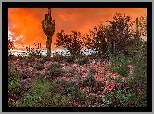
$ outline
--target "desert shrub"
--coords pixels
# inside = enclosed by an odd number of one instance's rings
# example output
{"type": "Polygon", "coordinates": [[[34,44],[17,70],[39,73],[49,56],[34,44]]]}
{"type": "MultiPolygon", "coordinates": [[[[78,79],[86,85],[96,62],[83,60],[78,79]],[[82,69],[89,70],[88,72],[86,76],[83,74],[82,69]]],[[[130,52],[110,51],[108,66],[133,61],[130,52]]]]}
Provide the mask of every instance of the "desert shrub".
{"type": "Polygon", "coordinates": [[[69,67],[68,72],[71,76],[74,75],[75,75],[75,68],[73,67],[69,67]]]}
{"type": "Polygon", "coordinates": [[[19,58],[17,56],[13,55],[9,55],[8,58],[8,60],[17,60],[19,58]]]}
{"type": "Polygon", "coordinates": [[[123,83],[119,84],[116,84],[116,86],[109,90],[107,87],[107,89],[104,95],[105,95],[104,100],[103,99],[105,107],[141,107],[139,106],[143,107],[146,106],[146,102],[147,100],[146,96],[146,92],[141,92],[140,94],[136,94],[136,90],[134,90],[134,88],[129,86],[129,84],[127,83],[123,83]]]}
{"type": "Polygon", "coordinates": [[[52,60],[57,62],[61,62],[62,61],[64,57],[61,55],[57,53],[56,53],[54,54],[53,55],[52,60]]]}
{"type": "Polygon", "coordinates": [[[61,75],[62,71],[62,67],[59,63],[55,63],[51,65],[49,69],[50,71],[50,75],[53,76],[57,76],[61,75]]]}
{"type": "Polygon", "coordinates": [[[137,52],[131,57],[129,57],[130,60],[132,65],[134,66],[133,70],[133,74],[129,77],[128,82],[129,85],[133,87],[133,86],[138,85],[141,89],[143,86],[144,81],[146,83],[145,77],[147,77],[147,53],[146,46],[146,42],[140,41],[139,43],[140,45],[133,50],[137,50],[137,52]]]}
{"type": "Polygon", "coordinates": [[[126,77],[126,75],[127,77],[129,72],[128,67],[128,61],[126,57],[122,54],[121,54],[117,56],[111,55],[110,56],[110,60],[112,63],[111,69],[110,70],[115,73],[117,73],[121,75],[126,77]]]}
{"type": "Polygon", "coordinates": [[[52,107],[72,107],[72,100],[67,96],[63,96],[59,94],[57,94],[53,96],[52,99],[52,107]]]}
{"type": "Polygon", "coordinates": [[[46,61],[50,61],[51,59],[51,57],[45,56],[43,56],[41,60],[40,58],[40,63],[44,64],[46,61]]]}
{"type": "Polygon", "coordinates": [[[69,96],[71,99],[75,99],[76,101],[80,101],[81,102],[86,101],[86,96],[84,92],[81,92],[83,91],[79,89],[75,84],[72,86],[73,82],[71,85],[67,85],[64,90],[62,94],[69,96]]]}
{"type": "Polygon", "coordinates": [[[80,58],[78,61],[79,65],[83,65],[88,63],[88,57],[82,57],[84,58],[80,58]]]}
{"type": "Polygon", "coordinates": [[[50,83],[42,78],[39,78],[37,79],[33,82],[31,87],[30,89],[30,93],[28,95],[24,96],[24,100],[23,98],[19,100],[19,107],[45,107],[50,105],[51,93],[51,89],[50,85],[51,87],[50,83]]]}
{"type": "Polygon", "coordinates": [[[33,44],[38,47],[36,48],[32,48],[29,46],[30,47],[26,47],[27,54],[29,57],[40,58],[41,58],[42,54],[41,51],[42,53],[42,48],[41,43],[36,44],[36,43],[33,44]]]}
{"type": "Polygon", "coordinates": [[[17,70],[16,66],[12,65],[8,67],[8,96],[15,97],[13,98],[19,99],[17,98],[21,97],[21,87],[20,80],[21,76],[19,72],[17,70]]]}
{"type": "Polygon", "coordinates": [[[92,74],[88,74],[88,75],[84,81],[82,82],[83,86],[90,86],[94,87],[96,81],[93,75],[92,74]]]}
{"type": "Polygon", "coordinates": [[[92,92],[96,92],[96,91],[100,90],[101,87],[105,85],[101,82],[96,80],[92,74],[90,73],[89,73],[85,80],[82,81],[82,85],[84,86],[88,86],[91,87],[92,92]]]}
{"type": "Polygon", "coordinates": [[[139,96],[136,100],[136,103],[138,107],[147,107],[147,93],[143,91],[144,92],[141,92],[139,96]]]}
{"type": "Polygon", "coordinates": [[[86,95],[82,90],[78,89],[77,88],[76,96],[76,100],[80,102],[81,104],[85,104],[86,106],[87,99],[86,95]]]}
{"type": "Polygon", "coordinates": [[[76,89],[73,85],[72,87],[67,87],[64,92],[63,94],[69,94],[73,96],[76,94],[76,89]]]}
{"type": "Polygon", "coordinates": [[[73,55],[69,56],[66,56],[65,58],[66,62],[70,63],[74,63],[75,57],[76,56],[71,56],[73,55]]]}
{"type": "Polygon", "coordinates": [[[80,54],[81,50],[82,49],[84,45],[83,46],[83,41],[81,40],[81,36],[82,37],[80,32],[75,31],[71,31],[71,33],[69,34],[65,34],[63,29],[62,31],[61,29],[61,32],[58,32],[56,36],[57,38],[55,45],[58,47],[62,47],[66,49],[70,52],[71,55],[76,55],[80,54]]]}
{"type": "Polygon", "coordinates": [[[33,74],[30,70],[23,70],[21,73],[21,78],[23,79],[32,78],[33,74]]]}
{"type": "Polygon", "coordinates": [[[35,68],[38,70],[40,70],[44,69],[44,65],[40,63],[37,63],[35,68]]]}
{"type": "Polygon", "coordinates": [[[94,75],[97,71],[96,70],[94,67],[92,67],[89,72],[90,73],[94,75]]]}
{"type": "Polygon", "coordinates": [[[76,101],[86,101],[86,96],[84,92],[81,91],[83,90],[81,90],[76,86],[76,82],[72,81],[68,81],[61,79],[63,80],[57,81],[57,85],[58,83],[59,87],[63,87],[63,89],[61,89],[61,95],[67,96],[71,99],[74,99],[76,101]]]}
{"type": "Polygon", "coordinates": [[[92,96],[88,96],[87,101],[88,102],[87,105],[89,107],[105,107],[103,106],[103,102],[102,98],[96,95],[90,95],[92,96]]]}
{"type": "Polygon", "coordinates": [[[29,65],[27,64],[35,61],[35,56],[27,56],[27,58],[26,56],[24,60],[25,64],[25,65],[29,65]]]}
{"type": "Polygon", "coordinates": [[[72,81],[67,81],[63,79],[59,80],[56,82],[59,86],[61,86],[65,88],[72,87],[76,85],[76,82],[72,81]]]}
{"type": "Polygon", "coordinates": [[[50,61],[52,59],[50,57],[46,56],[42,59],[46,62],[46,61],[50,61]]]}

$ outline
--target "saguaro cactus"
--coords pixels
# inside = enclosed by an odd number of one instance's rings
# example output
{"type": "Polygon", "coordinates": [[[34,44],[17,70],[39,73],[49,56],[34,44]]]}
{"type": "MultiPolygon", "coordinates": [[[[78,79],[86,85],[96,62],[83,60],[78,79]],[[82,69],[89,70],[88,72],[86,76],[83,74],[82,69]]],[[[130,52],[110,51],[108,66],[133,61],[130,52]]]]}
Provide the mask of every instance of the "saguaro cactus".
{"type": "Polygon", "coordinates": [[[136,19],[136,37],[139,38],[140,36],[139,29],[138,26],[139,28],[138,20],[138,16],[136,19]]]}
{"type": "Polygon", "coordinates": [[[50,58],[51,54],[51,49],[52,37],[55,31],[55,20],[52,20],[51,12],[51,8],[48,8],[48,14],[45,14],[45,20],[42,21],[41,24],[42,22],[42,27],[43,31],[47,37],[46,45],[47,51],[47,56],[49,56],[50,58]]]}

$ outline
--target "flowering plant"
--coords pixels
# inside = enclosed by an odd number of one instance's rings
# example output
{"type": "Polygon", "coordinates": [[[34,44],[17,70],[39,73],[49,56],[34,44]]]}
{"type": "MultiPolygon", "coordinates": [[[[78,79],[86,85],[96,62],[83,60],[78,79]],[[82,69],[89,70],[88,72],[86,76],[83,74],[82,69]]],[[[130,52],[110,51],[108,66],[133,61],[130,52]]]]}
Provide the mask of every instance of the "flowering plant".
{"type": "Polygon", "coordinates": [[[107,90],[112,91],[110,90],[114,89],[115,85],[114,81],[113,83],[112,81],[111,83],[107,85],[107,90]]]}

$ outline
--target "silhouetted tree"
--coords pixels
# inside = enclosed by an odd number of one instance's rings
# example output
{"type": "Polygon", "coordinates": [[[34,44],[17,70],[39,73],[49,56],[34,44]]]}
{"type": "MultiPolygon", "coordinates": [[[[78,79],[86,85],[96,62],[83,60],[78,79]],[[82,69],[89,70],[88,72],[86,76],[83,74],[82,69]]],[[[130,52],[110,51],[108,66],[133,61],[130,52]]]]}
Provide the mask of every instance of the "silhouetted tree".
{"type": "Polygon", "coordinates": [[[61,29],[61,32],[58,32],[56,36],[57,37],[56,42],[57,43],[55,43],[57,47],[62,47],[68,50],[71,54],[72,55],[76,55],[80,54],[81,50],[83,47],[83,41],[81,39],[81,34],[80,32],[72,31],[71,30],[71,34],[65,34],[63,29],[62,31],[61,29]]]}
{"type": "Polygon", "coordinates": [[[13,41],[9,40],[8,41],[8,50],[14,49],[14,45],[13,41]]]}
{"type": "Polygon", "coordinates": [[[117,13],[113,16],[113,20],[111,21],[106,21],[109,22],[109,27],[107,31],[107,39],[110,43],[111,47],[111,52],[114,54],[118,54],[118,52],[122,52],[125,51],[126,48],[124,47],[128,45],[127,42],[128,40],[132,38],[133,34],[133,28],[132,30],[133,21],[131,21],[131,17],[129,16],[124,15],[126,14],[122,15],[121,13],[117,13]]]}
{"type": "Polygon", "coordinates": [[[85,42],[85,47],[88,49],[90,49],[94,51],[98,54],[101,55],[105,55],[107,51],[108,47],[106,35],[106,26],[103,26],[101,23],[99,26],[95,26],[94,29],[95,30],[90,30],[90,34],[85,37],[86,41],[85,42]]]}

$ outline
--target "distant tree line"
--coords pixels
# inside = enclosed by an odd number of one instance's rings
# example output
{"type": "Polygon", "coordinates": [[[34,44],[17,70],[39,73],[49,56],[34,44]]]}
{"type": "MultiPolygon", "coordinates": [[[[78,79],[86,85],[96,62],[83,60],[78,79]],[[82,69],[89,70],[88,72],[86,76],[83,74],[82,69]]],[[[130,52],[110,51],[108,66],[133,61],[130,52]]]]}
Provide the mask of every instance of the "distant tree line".
{"type": "Polygon", "coordinates": [[[125,14],[117,13],[113,16],[113,20],[107,21],[108,24],[106,25],[101,24],[97,26],[95,26],[93,30],[90,30],[90,33],[85,36],[81,37],[81,33],[76,31],[72,31],[71,34],[65,34],[63,29],[60,33],[59,31],[56,36],[57,38],[56,43],[55,43],[57,47],[62,47],[68,50],[71,54],[72,55],[76,55],[80,54],[82,48],[83,50],[84,46],[86,49],[90,49],[94,51],[100,56],[108,56],[110,52],[110,54],[119,55],[117,54],[122,53],[125,55],[132,55],[138,50],[139,46],[145,47],[146,45],[146,41],[143,41],[141,37],[141,35],[146,36],[147,34],[147,18],[145,14],[145,16],[141,16],[134,21],[132,21],[130,16],[126,16],[125,14]],[[136,29],[133,29],[133,25],[137,26],[136,27],[136,29]]]}

